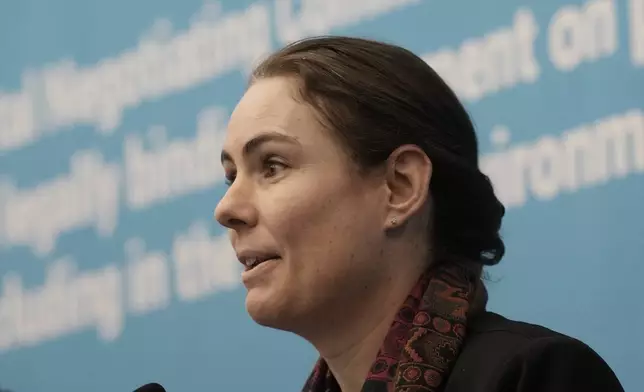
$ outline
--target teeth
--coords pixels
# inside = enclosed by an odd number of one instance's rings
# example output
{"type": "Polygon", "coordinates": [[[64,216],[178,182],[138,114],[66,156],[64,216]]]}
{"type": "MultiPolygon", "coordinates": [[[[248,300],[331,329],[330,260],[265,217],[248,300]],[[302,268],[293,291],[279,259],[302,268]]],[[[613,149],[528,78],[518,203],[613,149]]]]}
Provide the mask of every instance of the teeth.
{"type": "Polygon", "coordinates": [[[276,258],[274,257],[268,257],[264,258],[255,257],[251,258],[247,258],[244,262],[245,266],[248,268],[253,268],[262,262],[271,259],[276,258]]]}
{"type": "Polygon", "coordinates": [[[258,264],[260,260],[259,258],[250,258],[245,261],[245,265],[250,268],[251,268],[258,264]]]}

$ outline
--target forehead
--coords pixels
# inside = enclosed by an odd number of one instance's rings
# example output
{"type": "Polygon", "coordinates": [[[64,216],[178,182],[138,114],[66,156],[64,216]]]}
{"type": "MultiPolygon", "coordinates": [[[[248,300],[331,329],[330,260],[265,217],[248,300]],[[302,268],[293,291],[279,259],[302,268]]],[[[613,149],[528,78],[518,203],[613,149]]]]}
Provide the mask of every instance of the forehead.
{"type": "Polygon", "coordinates": [[[276,77],[257,80],[246,92],[232,113],[228,126],[226,145],[231,145],[244,142],[260,132],[270,131],[288,134],[303,142],[308,139],[321,137],[321,126],[317,120],[313,111],[309,106],[293,98],[296,91],[295,81],[287,78],[276,77]]]}

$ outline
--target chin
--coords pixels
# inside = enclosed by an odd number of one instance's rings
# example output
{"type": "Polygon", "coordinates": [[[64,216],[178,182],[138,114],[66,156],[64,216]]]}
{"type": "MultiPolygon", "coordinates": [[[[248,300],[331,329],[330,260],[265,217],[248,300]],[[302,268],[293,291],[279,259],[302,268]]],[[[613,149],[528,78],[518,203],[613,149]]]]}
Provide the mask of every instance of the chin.
{"type": "Polygon", "coordinates": [[[292,314],[292,309],[289,309],[289,301],[281,301],[277,300],[271,295],[263,290],[251,289],[248,293],[246,299],[246,308],[247,312],[253,321],[262,326],[281,330],[290,331],[293,329],[295,318],[292,314]]]}
{"type": "Polygon", "coordinates": [[[278,328],[280,317],[277,315],[280,314],[279,307],[271,297],[265,290],[255,288],[248,291],[246,298],[246,309],[248,314],[257,324],[268,327],[274,328],[278,328]]]}

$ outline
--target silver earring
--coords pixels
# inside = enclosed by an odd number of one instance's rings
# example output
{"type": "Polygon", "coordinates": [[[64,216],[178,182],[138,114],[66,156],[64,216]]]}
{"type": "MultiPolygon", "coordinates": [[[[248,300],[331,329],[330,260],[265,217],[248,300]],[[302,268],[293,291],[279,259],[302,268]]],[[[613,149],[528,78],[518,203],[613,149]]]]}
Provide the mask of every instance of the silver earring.
{"type": "Polygon", "coordinates": [[[393,217],[391,220],[391,224],[393,225],[397,225],[397,221],[398,222],[396,217],[393,217]]]}

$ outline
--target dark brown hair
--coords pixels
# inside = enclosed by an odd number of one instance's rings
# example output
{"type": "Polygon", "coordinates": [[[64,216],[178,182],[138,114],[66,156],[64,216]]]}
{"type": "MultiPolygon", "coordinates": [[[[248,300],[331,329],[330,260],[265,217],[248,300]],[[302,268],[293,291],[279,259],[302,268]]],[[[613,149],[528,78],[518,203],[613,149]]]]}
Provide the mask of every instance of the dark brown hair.
{"type": "Polygon", "coordinates": [[[403,144],[414,144],[423,149],[432,162],[433,171],[430,189],[433,201],[432,244],[435,251],[489,265],[498,263],[504,254],[504,245],[499,234],[504,208],[495,195],[490,180],[478,169],[478,149],[475,131],[468,114],[454,93],[432,68],[411,52],[401,47],[371,40],[346,37],[317,37],[295,42],[272,54],[254,70],[251,81],[272,76],[293,76],[299,81],[299,98],[311,105],[321,116],[322,121],[337,134],[359,167],[367,169],[382,165],[394,150],[403,144]]]}

